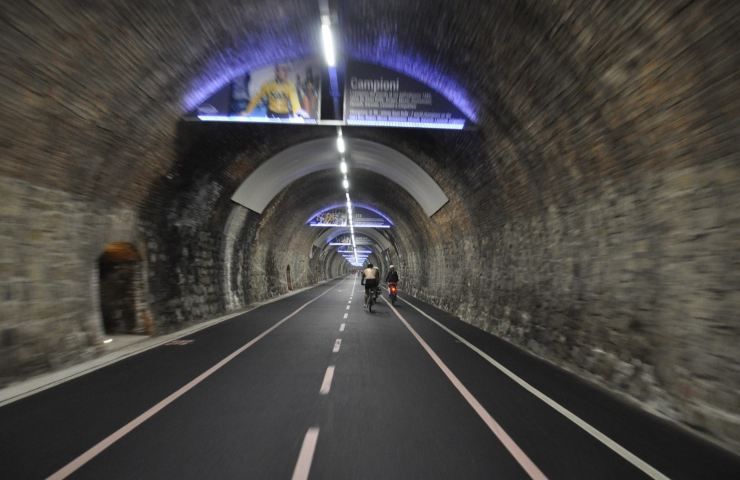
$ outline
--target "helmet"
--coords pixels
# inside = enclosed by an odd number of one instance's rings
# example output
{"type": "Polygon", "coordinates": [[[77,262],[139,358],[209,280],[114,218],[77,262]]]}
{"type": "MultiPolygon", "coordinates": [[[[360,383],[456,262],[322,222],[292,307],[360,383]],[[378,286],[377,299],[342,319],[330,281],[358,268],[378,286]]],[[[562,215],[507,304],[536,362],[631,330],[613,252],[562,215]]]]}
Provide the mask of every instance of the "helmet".
{"type": "Polygon", "coordinates": [[[389,268],[389,269],[393,269],[396,267],[394,265],[390,265],[389,268]]]}

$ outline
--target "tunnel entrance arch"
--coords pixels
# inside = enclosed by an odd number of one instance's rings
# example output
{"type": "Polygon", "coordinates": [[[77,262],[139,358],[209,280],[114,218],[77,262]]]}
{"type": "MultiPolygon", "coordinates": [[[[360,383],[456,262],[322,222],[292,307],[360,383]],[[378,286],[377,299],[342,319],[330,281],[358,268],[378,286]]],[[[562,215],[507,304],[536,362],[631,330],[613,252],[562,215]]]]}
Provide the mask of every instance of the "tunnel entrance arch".
{"type": "Polygon", "coordinates": [[[103,252],[98,259],[99,287],[100,305],[104,333],[108,335],[133,334],[149,335],[154,333],[153,324],[144,301],[143,272],[143,260],[135,246],[127,242],[113,242],[106,245],[103,252]]]}
{"type": "MultiPolygon", "coordinates": [[[[232,196],[233,201],[260,214],[277,194],[293,182],[309,174],[324,170],[337,169],[336,140],[333,136],[301,143],[282,151],[263,163],[243,181],[232,196]]],[[[406,190],[421,207],[427,216],[431,216],[448,202],[448,197],[434,179],[412,160],[397,150],[375,142],[356,138],[347,137],[351,150],[350,160],[353,168],[379,173],[406,190]]]]}

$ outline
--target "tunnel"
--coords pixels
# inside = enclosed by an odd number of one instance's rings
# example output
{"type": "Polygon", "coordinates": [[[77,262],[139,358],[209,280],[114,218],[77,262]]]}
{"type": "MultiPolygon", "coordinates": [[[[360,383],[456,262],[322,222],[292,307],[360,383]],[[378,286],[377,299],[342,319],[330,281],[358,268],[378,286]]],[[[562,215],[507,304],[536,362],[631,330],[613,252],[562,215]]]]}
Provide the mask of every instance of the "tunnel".
{"type": "Polygon", "coordinates": [[[723,478],[739,478],[740,461],[740,3],[731,1],[331,0],[24,2],[2,3],[2,90],[4,94],[0,172],[2,276],[0,315],[0,456],[9,478],[723,478]],[[397,303],[381,288],[372,312],[364,306],[368,262],[378,267],[381,287],[392,264],[400,277],[397,303]],[[393,110],[383,110],[401,84],[417,89],[393,110]],[[300,98],[281,91],[294,78],[300,98]],[[254,89],[264,71],[271,91],[254,89]]]}

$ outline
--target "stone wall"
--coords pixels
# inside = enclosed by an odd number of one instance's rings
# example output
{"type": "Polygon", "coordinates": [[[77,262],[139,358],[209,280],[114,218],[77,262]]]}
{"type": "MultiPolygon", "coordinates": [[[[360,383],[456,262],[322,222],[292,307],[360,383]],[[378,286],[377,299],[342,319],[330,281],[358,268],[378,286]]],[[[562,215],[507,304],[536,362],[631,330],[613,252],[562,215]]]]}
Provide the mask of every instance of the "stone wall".
{"type": "MultiPolygon", "coordinates": [[[[442,247],[441,258],[459,258],[460,244],[469,245],[468,259],[479,262],[479,268],[437,267],[435,276],[411,285],[413,292],[486,331],[497,334],[550,361],[589,378],[655,412],[716,435],[733,444],[740,442],[737,401],[740,384],[740,363],[736,347],[740,330],[732,305],[737,303],[740,225],[739,209],[727,210],[727,205],[740,205],[740,168],[731,162],[722,161],[702,167],[648,174],[636,169],[620,184],[602,178],[598,189],[578,189],[567,203],[547,206],[546,215],[523,216],[501,223],[493,218],[476,218],[476,236],[460,235],[453,242],[437,237],[433,241],[442,247]]],[[[405,276],[424,275],[423,270],[411,270],[405,276]]],[[[444,223],[445,211],[435,221],[444,223]]]]}
{"type": "Polygon", "coordinates": [[[0,385],[41,372],[66,366],[94,356],[101,351],[103,328],[99,305],[98,278],[98,260],[107,242],[127,241],[137,245],[136,216],[133,212],[121,209],[113,212],[98,208],[76,195],[37,186],[15,179],[0,176],[0,226],[2,230],[0,237],[1,265],[0,286],[3,295],[0,304],[0,385]]]}
{"type": "MultiPolygon", "coordinates": [[[[738,89],[740,2],[643,0],[639,2],[567,1],[342,0],[337,3],[342,54],[399,69],[440,90],[472,116],[477,130],[451,133],[379,129],[347,129],[345,134],[377,141],[401,151],[427,171],[451,199],[431,220],[391,182],[378,175],[353,173],[353,192],[394,215],[392,262],[399,265],[406,290],[653,410],[706,432],[740,452],[740,365],[734,346],[740,338],[739,220],[738,89]]],[[[3,4],[3,88],[8,114],[0,117],[1,275],[0,383],[90,357],[98,352],[101,324],[95,263],[107,241],[133,243],[144,258],[145,296],[159,332],[169,331],[287,291],[286,268],[290,267],[294,289],[343,272],[347,265],[335,255],[312,254],[312,234],[301,225],[307,215],[337,194],[337,172],[305,178],[288,187],[263,216],[240,210],[228,199],[241,181],[270,156],[303,141],[336,134],[332,128],[185,124],[178,119],[238,71],[320,51],[315,31],[316,3],[297,0],[211,1],[180,9],[159,1],[115,5],[74,0],[3,4]]]]}

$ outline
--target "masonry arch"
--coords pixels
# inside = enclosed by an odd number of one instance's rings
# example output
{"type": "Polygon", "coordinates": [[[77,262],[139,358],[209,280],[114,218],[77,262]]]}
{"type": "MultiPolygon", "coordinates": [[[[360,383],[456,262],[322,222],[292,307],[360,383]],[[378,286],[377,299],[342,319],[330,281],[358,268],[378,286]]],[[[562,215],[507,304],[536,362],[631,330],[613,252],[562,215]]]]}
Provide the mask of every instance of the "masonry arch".
{"type": "Polygon", "coordinates": [[[112,242],[107,244],[98,260],[100,307],[102,316],[103,330],[106,335],[129,334],[154,334],[153,323],[146,307],[144,296],[143,273],[143,260],[135,246],[127,242],[112,242]]]}
{"type": "MultiPolygon", "coordinates": [[[[336,137],[327,137],[301,143],[286,149],[275,155],[262,164],[243,181],[232,196],[232,200],[258,213],[262,212],[276,195],[293,182],[307,175],[324,170],[337,169],[339,156],[336,150],[336,137]]],[[[348,145],[350,169],[366,170],[380,174],[403,188],[421,207],[427,216],[431,216],[447,203],[448,197],[434,179],[413,161],[399,151],[376,142],[357,138],[345,137],[348,145]]]]}

